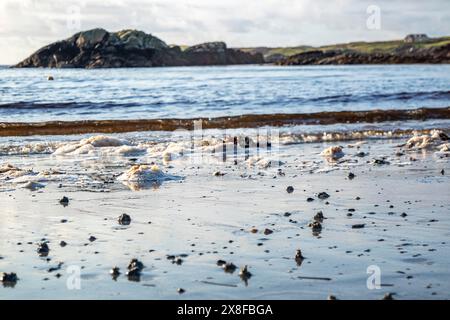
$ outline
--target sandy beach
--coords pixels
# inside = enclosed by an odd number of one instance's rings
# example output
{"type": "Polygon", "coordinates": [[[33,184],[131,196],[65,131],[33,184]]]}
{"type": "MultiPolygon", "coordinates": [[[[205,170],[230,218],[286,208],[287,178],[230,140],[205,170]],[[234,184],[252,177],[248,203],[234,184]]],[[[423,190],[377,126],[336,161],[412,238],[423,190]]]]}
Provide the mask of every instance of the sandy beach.
{"type": "Polygon", "coordinates": [[[300,142],[291,136],[283,136],[268,147],[266,140],[257,145],[251,136],[247,149],[238,143],[239,152],[223,157],[222,150],[233,150],[233,139],[218,137],[200,141],[196,154],[190,154],[191,140],[150,139],[155,133],[133,133],[104,136],[97,135],[6,138],[1,143],[2,156],[0,179],[0,271],[17,273],[17,281],[0,286],[0,299],[99,299],[326,299],[331,295],[341,299],[381,299],[389,292],[396,299],[449,299],[450,283],[449,229],[450,225],[448,139],[443,131],[425,131],[410,140],[412,135],[337,141],[300,142]],[[380,270],[380,286],[372,289],[367,283],[371,271],[380,270]],[[144,264],[127,277],[127,266],[134,257],[144,264]],[[131,217],[131,224],[119,223],[118,218],[125,213],[131,217]],[[120,273],[112,276],[110,272],[115,266],[120,273]],[[297,250],[301,250],[302,259],[296,259],[297,250]],[[69,203],[59,203],[66,196],[69,203]],[[247,273],[239,271],[247,265],[247,273]]]}

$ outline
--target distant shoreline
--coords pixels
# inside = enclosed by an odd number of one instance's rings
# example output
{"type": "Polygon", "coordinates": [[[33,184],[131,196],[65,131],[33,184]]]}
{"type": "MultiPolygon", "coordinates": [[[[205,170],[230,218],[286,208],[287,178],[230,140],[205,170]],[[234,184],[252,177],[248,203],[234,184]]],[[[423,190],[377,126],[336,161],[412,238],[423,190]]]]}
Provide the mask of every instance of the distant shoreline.
{"type": "Polygon", "coordinates": [[[450,37],[430,38],[425,35],[409,35],[402,40],[379,42],[358,42],[317,47],[305,46],[282,48],[259,47],[255,48],[230,48],[223,42],[219,41],[203,43],[188,47],[167,44],[162,40],[152,35],[141,31],[128,29],[116,32],[109,32],[101,27],[77,33],[67,39],[55,42],[41,48],[24,60],[13,66],[18,68],[40,67],[63,68],[121,68],[146,67],[191,66],[242,65],[271,63],[279,65],[341,65],[364,64],[420,64],[424,63],[435,64],[450,63],[450,37]]]}
{"type": "MultiPolygon", "coordinates": [[[[334,66],[336,67],[340,66],[344,67],[361,66],[374,66],[372,67],[381,66],[412,66],[441,65],[445,65],[450,64],[450,62],[434,63],[377,63],[343,64],[283,64],[271,63],[265,62],[267,63],[250,64],[246,64],[245,66],[254,66],[259,67],[272,66],[284,68],[289,67],[295,68],[308,67],[330,67],[334,66]]],[[[90,71],[112,69],[149,69],[172,68],[199,68],[206,67],[204,68],[213,67],[243,67],[244,65],[192,65],[188,66],[170,66],[148,67],[124,67],[102,68],[95,68],[89,69],[81,67],[75,68],[64,68],[63,70],[86,70],[90,71]]],[[[7,69],[24,69],[61,70],[63,68],[49,67],[32,67],[20,68],[13,65],[0,65],[0,68],[7,69]]]]}

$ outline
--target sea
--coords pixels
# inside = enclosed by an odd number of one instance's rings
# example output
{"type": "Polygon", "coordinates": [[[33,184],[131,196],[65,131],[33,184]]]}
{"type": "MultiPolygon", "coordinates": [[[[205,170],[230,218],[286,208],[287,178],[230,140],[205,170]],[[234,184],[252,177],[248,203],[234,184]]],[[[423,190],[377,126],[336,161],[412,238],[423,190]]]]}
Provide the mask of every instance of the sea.
{"type": "Polygon", "coordinates": [[[27,69],[0,67],[0,122],[30,122],[98,120],[163,119],[179,119],[208,118],[247,115],[310,114],[321,112],[385,110],[401,110],[423,108],[441,108],[450,106],[450,65],[361,65],[339,66],[297,66],[287,67],[263,65],[246,65],[242,66],[221,66],[109,69],[55,69],[37,68],[27,69]],[[54,81],[47,80],[50,75],[54,81]]]}

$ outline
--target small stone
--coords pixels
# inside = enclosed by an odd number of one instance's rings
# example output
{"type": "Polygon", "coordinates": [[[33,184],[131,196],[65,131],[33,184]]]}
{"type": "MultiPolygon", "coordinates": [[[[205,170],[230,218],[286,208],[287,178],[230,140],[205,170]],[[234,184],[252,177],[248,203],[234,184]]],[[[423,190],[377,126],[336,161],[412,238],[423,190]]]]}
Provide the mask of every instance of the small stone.
{"type": "Polygon", "coordinates": [[[218,260],[216,263],[217,265],[221,267],[225,265],[226,263],[226,261],[222,260],[218,260]]]}
{"type": "Polygon", "coordinates": [[[227,263],[223,265],[222,264],[222,268],[223,268],[225,272],[230,273],[234,273],[234,271],[235,271],[237,267],[232,263],[227,263]]]}
{"type": "Polygon", "coordinates": [[[248,270],[248,268],[246,264],[244,267],[240,269],[239,276],[244,280],[248,280],[252,275],[248,270]]]}
{"type": "Polygon", "coordinates": [[[332,295],[329,295],[327,299],[328,300],[338,300],[336,296],[332,295]]]}
{"type": "Polygon", "coordinates": [[[274,232],[270,229],[266,228],[264,231],[264,235],[269,235],[273,233],[274,232]]]}
{"type": "Polygon", "coordinates": [[[59,262],[57,266],[56,267],[52,267],[47,270],[50,273],[55,271],[60,270],[64,263],[63,262],[59,262]]]}
{"type": "Polygon", "coordinates": [[[402,213],[400,216],[404,218],[408,216],[406,213],[402,213]]]}
{"type": "Polygon", "coordinates": [[[124,225],[130,225],[131,221],[131,217],[127,214],[125,213],[121,215],[120,215],[118,219],[119,224],[124,225]]]}
{"type": "Polygon", "coordinates": [[[307,202],[313,202],[314,200],[314,198],[308,197],[307,200],[307,202]]]}
{"type": "Polygon", "coordinates": [[[322,230],[322,226],[320,222],[316,221],[312,222],[307,226],[311,227],[313,232],[318,232],[322,230]]]}
{"type": "Polygon", "coordinates": [[[299,248],[296,252],[295,259],[295,260],[299,266],[300,266],[305,258],[303,257],[302,252],[299,248]]]}
{"type": "Polygon", "coordinates": [[[384,159],[374,159],[374,162],[373,163],[377,165],[388,165],[391,163],[389,162],[384,159]]]}
{"type": "Polygon", "coordinates": [[[64,241],[62,241],[58,244],[62,247],[64,247],[68,244],[64,241]]]}
{"type": "Polygon", "coordinates": [[[3,272],[1,273],[0,274],[0,282],[1,282],[6,286],[15,285],[18,279],[16,273],[10,272],[12,273],[7,273],[3,272]]]}
{"type": "Polygon", "coordinates": [[[294,190],[293,186],[288,186],[286,190],[288,192],[286,193],[290,193],[289,194],[294,192],[294,190]]]}
{"type": "Polygon", "coordinates": [[[215,176],[223,176],[226,174],[219,171],[217,171],[212,174],[215,176]]]}
{"type": "Polygon", "coordinates": [[[320,211],[319,212],[318,211],[314,217],[314,220],[320,222],[322,222],[324,219],[323,213],[324,212],[320,211]]]}
{"type": "Polygon", "coordinates": [[[352,225],[352,229],[360,229],[365,227],[365,224],[354,224],[356,225],[352,225]]]}
{"type": "Polygon", "coordinates": [[[69,198],[65,196],[59,200],[59,203],[65,207],[69,204],[69,198]]]}
{"type": "Polygon", "coordinates": [[[177,291],[180,295],[181,294],[185,293],[185,289],[182,288],[178,288],[177,291]]]}
{"type": "Polygon", "coordinates": [[[358,157],[363,157],[367,156],[367,153],[363,152],[359,152],[355,155],[358,157]]]}
{"type": "Polygon", "coordinates": [[[48,254],[50,250],[47,244],[48,243],[43,242],[38,244],[37,253],[38,251],[39,256],[44,257],[46,257],[48,254]]]}
{"type": "Polygon", "coordinates": [[[254,234],[258,232],[258,229],[254,228],[253,228],[249,231],[254,234]]]}
{"type": "Polygon", "coordinates": [[[351,181],[352,180],[356,177],[354,173],[350,172],[348,175],[348,177],[351,181]]]}
{"type": "Polygon", "coordinates": [[[90,236],[88,240],[91,242],[93,242],[98,239],[94,236],[90,236]]]}
{"type": "Polygon", "coordinates": [[[126,274],[129,280],[129,281],[133,281],[140,282],[141,270],[137,268],[133,268],[128,270],[126,274]]]}
{"type": "Polygon", "coordinates": [[[444,169],[442,169],[440,173],[442,174],[440,175],[444,175],[445,173],[444,169]]]}
{"type": "Polygon", "coordinates": [[[54,77],[50,75],[50,76],[47,77],[48,82],[49,81],[53,81],[54,79],[54,77]]]}
{"type": "Polygon", "coordinates": [[[382,299],[383,300],[394,300],[393,295],[393,293],[386,293],[382,299]]]}
{"type": "Polygon", "coordinates": [[[318,198],[322,200],[329,198],[330,196],[329,194],[325,192],[322,192],[318,194],[318,198]]]}
{"type": "Polygon", "coordinates": [[[129,269],[127,270],[138,269],[140,271],[144,268],[144,264],[137,259],[135,258],[131,260],[127,268],[129,269]]]}
{"type": "Polygon", "coordinates": [[[116,278],[121,274],[120,270],[121,269],[117,267],[113,267],[110,271],[110,274],[114,277],[112,278],[116,278]]]}
{"type": "Polygon", "coordinates": [[[438,134],[440,139],[443,141],[448,141],[450,139],[448,135],[447,134],[443,132],[439,132],[438,134]]]}

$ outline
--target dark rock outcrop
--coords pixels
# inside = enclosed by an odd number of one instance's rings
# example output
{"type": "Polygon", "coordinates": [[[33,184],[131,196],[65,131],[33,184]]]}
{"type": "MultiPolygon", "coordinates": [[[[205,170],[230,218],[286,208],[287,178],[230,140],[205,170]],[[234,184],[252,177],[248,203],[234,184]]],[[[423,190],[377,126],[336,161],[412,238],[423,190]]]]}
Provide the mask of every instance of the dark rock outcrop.
{"type": "Polygon", "coordinates": [[[442,46],[427,48],[425,47],[419,48],[409,45],[405,45],[392,52],[386,53],[367,53],[350,50],[319,50],[309,51],[294,55],[277,62],[278,65],[331,65],[354,64],[403,64],[426,63],[434,64],[445,63],[450,63],[450,43],[442,46]]]}
{"type": "Polygon", "coordinates": [[[15,67],[39,67],[62,68],[95,68],[181,66],[213,65],[250,64],[265,63],[262,54],[254,54],[228,48],[224,42],[216,42],[206,43],[190,47],[183,51],[179,46],[170,47],[163,41],[149,34],[134,30],[127,30],[111,33],[103,29],[94,29],[75,34],[68,39],[50,44],[40,49],[22,62],[18,63],[15,67]]]}

